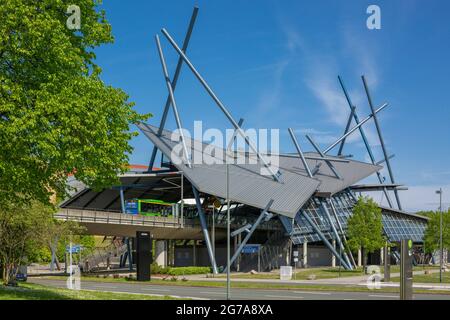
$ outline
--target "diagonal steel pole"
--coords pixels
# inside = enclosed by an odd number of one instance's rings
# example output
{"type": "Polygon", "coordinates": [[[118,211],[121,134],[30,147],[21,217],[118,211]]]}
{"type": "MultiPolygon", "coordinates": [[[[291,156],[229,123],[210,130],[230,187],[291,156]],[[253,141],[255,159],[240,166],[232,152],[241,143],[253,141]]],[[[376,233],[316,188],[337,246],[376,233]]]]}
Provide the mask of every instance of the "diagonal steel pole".
{"type": "MultiPolygon", "coordinates": [[[[393,173],[387,152],[385,144],[383,139],[381,130],[379,122],[377,117],[374,113],[374,120],[377,131],[381,145],[384,156],[388,171],[390,177],[391,183],[395,184],[395,181],[393,173]]],[[[374,109],[374,108],[371,96],[368,87],[366,80],[364,76],[361,76],[365,90],[368,100],[369,105],[373,113],[374,109]]],[[[394,192],[398,206],[399,209],[402,210],[402,208],[400,200],[397,189],[394,189],[394,192]]]]}
{"type": "MultiPolygon", "coordinates": [[[[183,44],[182,48],[183,52],[186,52],[191,36],[193,28],[195,23],[199,8],[195,6],[191,17],[186,35],[183,44]]],[[[166,121],[168,112],[170,105],[170,95],[168,95],[165,105],[159,128],[158,131],[158,135],[161,135],[166,121]]],[[[172,90],[174,91],[180,74],[183,63],[183,59],[180,57],[178,60],[171,84],[172,90]]],[[[154,146],[152,152],[151,157],[147,171],[152,171],[154,164],[157,152],[157,148],[158,147],[154,146]]]]}
{"type": "Polygon", "coordinates": [[[270,166],[257,149],[245,134],[238,124],[227,109],[219,99],[214,92],[203,78],[199,73],[185,54],[179,47],[177,44],[167,31],[164,28],[160,30],[165,36],[180,56],[188,66],[210,96],[232,124],[236,130],[242,137],[251,150],[256,154],[258,158],[261,162],[268,170],[271,174],[274,180],[278,182],[280,181],[277,175],[270,166]]]}
{"type": "MultiPolygon", "coordinates": [[[[313,140],[309,135],[306,135],[306,137],[312,145],[320,155],[321,157],[325,157],[325,154],[321,151],[319,147],[313,140]]],[[[333,165],[330,161],[326,160],[325,161],[326,163],[332,171],[336,176],[339,179],[341,179],[341,177],[334,167],[333,165]]]]}
{"type": "Polygon", "coordinates": [[[314,231],[319,237],[322,241],[334,255],[342,264],[347,270],[352,270],[351,266],[347,265],[346,261],[339,254],[326,238],[324,234],[320,231],[319,227],[312,219],[307,213],[306,211],[302,210],[300,210],[300,212],[314,231]]]}
{"type": "Polygon", "coordinates": [[[192,191],[193,191],[197,209],[199,216],[201,227],[206,245],[210,261],[213,271],[214,274],[217,274],[218,272],[217,266],[210,239],[208,231],[206,218],[203,210],[201,201],[199,193],[197,189],[193,186],[192,187],[192,191]]]}
{"type": "Polygon", "coordinates": [[[348,253],[351,259],[353,266],[357,267],[354,258],[350,249],[348,248],[347,243],[347,239],[343,228],[341,223],[340,223],[336,209],[333,203],[333,199],[331,198],[330,197],[329,202],[330,206],[332,210],[332,212],[337,223],[339,229],[341,233],[343,241],[345,245],[346,250],[348,250],[348,253]]]}
{"type": "MultiPolygon", "coordinates": [[[[344,133],[345,134],[349,131],[351,124],[351,123],[353,119],[353,115],[355,111],[356,107],[352,107],[351,110],[351,112],[349,116],[348,121],[345,128],[344,133]]],[[[338,153],[337,155],[340,156],[342,155],[343,148],[345,143],[345,139],[343,139],[339,148],[338,153]]]]}
{"type": "Polygon", "coordinates": [[[347,133],[342,136],[327,148],[323,151],[323,154],[325,154],[332,150],[332,149],[336,146],[344,139],[345,139],[364,124],[371,119],[375,117],[375,114],[379,112],[389,105],[385,102],[382,106],[377,109],[372,111],[372,114],[371,114],[364,119],[358,124],[347,132],[347,133]]]}
{"type": "Polygon", "coordinates": [[[191,168],[191,163],[190,161],[185,139],[181,122],[179,115],[177,106],[172,87],[170,81],[166,64],[158,35],[156,34],[155,39],[159,54],[165,80],[167,86],[172,107],[177,125],[180,132],[180,136],[183,146],[183,150],[186,162],[189,168],[191,168]]]}
{"type": "Polygon", "coordinates": [[[341,254],[342,252],[341,259],[344,259],[350,268],[350,270],[353,270],[352,265],[348,257],[346,252],[342,241],[330,215],[329,211],[326,206],[326,202],[321,201],[321,205],[320,207],[323,213],[324,213],[330,224],[331,229],[335,236],[339,246],[341,250],[340,249],[341,254]]]}
{"type": "MultiPolygon", "coordinates": [[[[359,131],[366,148],[372,163],[372,164],[376,164],[375,158],[363,128],[359,126],[359,131]]],[[[341,77],[339,76],[338,75],[338,79],[345,96],[350,109],[352,109],[354,106],[352,102],[341,77]]],[[[390,208],[393,208],[392,202],[390,198],[389,194],[386,188],[384,188],[383,191],[388,202],[390,208]]],[[[376,172],[380,184],[384,184],[384,179],[379,171],[376,172]]],[[[353,114],[354,119],[357,125],[358,124],[360,123],[359,118],[355,110],[353,114]]]]}
{"type": "Polygon", "coordinates": [[[223,272],[226,272],[228,269],[234,262],[239,255],[246,244],[253,234],[256,229],[262,221],[265,216],[269,213],[270,208],[275,200],[271,199],[264,209],[263,209],[261,213],[253,224],[251,228],[245,237],[242,241],[238,248],[237,248],[230,261],[230,265],[225,268],[223,272]]]}
{"type": "MultiPolygon", "coordinates": [[[[233,134],[227,146],[226,151],[232,151],[231,148],[233,144],[236,139],[236,130],[234,130],[233,134]]],[[[241,117],[238,123],[239,127],[242,127],[242,125],[244,121],[243,117],[242,119],[241,117]]]]}
{"type": "Polygon", "coordinates": [[[313,178],[313,176],[308,164],[300,147],[293,131],[291,128],[288,128],[289,133],[291,137],[299,155],[302,162],[309,177],[312,178],[313,178]]]}

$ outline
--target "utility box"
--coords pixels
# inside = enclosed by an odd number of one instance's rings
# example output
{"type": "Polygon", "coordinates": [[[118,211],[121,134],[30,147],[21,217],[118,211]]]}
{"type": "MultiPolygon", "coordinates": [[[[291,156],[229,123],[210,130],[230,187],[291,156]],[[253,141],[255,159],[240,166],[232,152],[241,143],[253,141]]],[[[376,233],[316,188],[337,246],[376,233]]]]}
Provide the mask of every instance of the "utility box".
{"type": "Polygon", "coordinates": [[[280,269],[280,280],[291,280],[292,278],[292,266],[281,266],[280,269]]]}
{"type": "Polygon", "coordinates": [[[413,296],[413,249],[413,245],[412,240],[408,239],[402,239],[400,245],[400,249],[401,253],[400,258],[400,300],[412,300],[413,296]]]}

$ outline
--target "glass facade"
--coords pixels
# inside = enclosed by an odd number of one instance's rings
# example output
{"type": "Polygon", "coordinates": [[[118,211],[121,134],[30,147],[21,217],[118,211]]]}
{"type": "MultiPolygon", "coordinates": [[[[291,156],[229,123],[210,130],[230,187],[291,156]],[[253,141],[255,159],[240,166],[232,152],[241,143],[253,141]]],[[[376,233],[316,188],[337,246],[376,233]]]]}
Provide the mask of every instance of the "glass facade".
{"type": "MultiPolygon", "coordinates": [[[[356,202],[356,197],[349,191],[344,191],[332,196],[331,201],[323,198],[311,198],[293,220],[286,217],[280,217],[282,223],[293,241],[294,244],[301,244],[305,242],[317,242],[321,240],[305,218],[304,215],[308,215],[328,240],[334,239],[335,235],[330,224],[330,219],[340,237],[346,231],[348,218],[352,215],[352,209],[356,202]]],[[[422,242],[424,233],[426,226],[426,220],[383,209],[382,214],[383,229],[385,234],[389,241],[394,242],[406,238],[411,239],[415,242],[422,242]]]]}
{"type": "Polygon", "coordinates": [[[389,240],[393,242],[395,241],[399,241],[402,239],[410,239],[416,242],[422,242],[424,235],[426,227],[426,222],[418,218],[411,217],[391,212],[383,211],[382,219],[384,231],[389,240]]]}

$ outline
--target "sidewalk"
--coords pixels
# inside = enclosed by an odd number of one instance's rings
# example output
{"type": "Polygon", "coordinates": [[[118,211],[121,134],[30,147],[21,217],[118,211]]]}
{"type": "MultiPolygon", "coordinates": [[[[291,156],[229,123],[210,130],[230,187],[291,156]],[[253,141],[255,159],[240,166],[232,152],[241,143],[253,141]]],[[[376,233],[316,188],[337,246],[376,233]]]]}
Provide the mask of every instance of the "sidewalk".
{"type": "MultiPolygon", "coordinates": [[[[358,276],[334,278],[310,280],[289,280],[267,279],[230,278],[232,282],[245,282],[258,283],[277,284],[294,285],[298,284],[305,285],[320,285],[363,286],[367,286],[367,281],[370,275],[364,275],[362,276],[358,276]]],[[[414,288],[441,290],[450,290],[450,283],[413,283],[414,288]]],[[[187,275],[185,278],[192,281],[226,281],[226,277],[206,277],[206,275],[187,275]]],[[[395,282],[390,282],[386,283],[382,282],[379,286],[384,287],[399,287],[400,284],[395,282]]],[[[412,275],[417,275],[424,274],[424,271],[414,271],[412,275]]],[[[399,277],[401,273],[391,273],[391,277],[399,277]]],[[[432,270],[431,273],[439,272],[439,270],[432,270]]]]}

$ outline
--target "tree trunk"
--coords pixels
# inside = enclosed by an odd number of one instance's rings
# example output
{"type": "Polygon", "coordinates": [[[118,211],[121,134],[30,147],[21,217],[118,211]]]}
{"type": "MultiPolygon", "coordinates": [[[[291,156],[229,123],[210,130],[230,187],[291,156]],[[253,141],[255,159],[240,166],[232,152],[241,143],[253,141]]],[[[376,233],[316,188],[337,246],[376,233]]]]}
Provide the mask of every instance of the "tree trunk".
{"type": "Polygon", "coordinates": [[[366,251],[363,246],[362,248],[361,246],[362,265],[363,263],[363,272],[366,273],[366,268],[367,262],[366,255],[366,251]]]}

